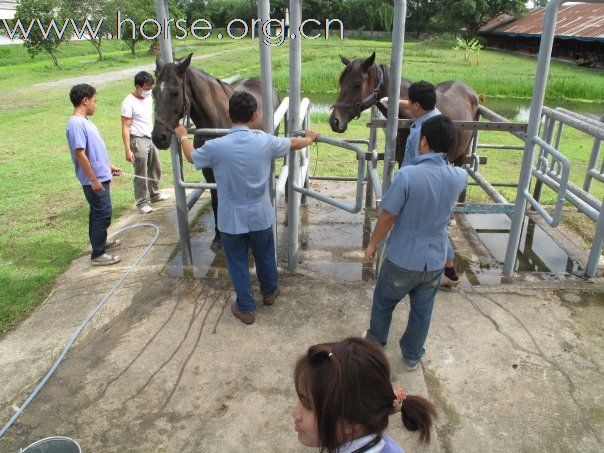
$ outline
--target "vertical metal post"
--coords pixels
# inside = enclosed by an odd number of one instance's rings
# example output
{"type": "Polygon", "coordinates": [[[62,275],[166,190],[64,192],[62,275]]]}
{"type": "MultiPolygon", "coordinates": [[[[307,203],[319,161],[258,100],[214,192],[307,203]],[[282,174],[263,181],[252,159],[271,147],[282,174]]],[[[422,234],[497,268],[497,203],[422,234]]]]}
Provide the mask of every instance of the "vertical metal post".
{"type": "MultiPolygon", "coordinates": [[[[258,35],[261,65],[261,85],[264,132],[270,134],[274,134],[274,119],[272,71],[271,60],[271,49],[269,39],[265,25],[268,27],[267,21],[270,21],[270,9],[269,0],[257,0],[257,14],[259,21],[259,31],[258,35]]],[[[271,162],[270,183],[270,195],[276,217],[277,214],[277,208],[275,204],[275,182],[274,171],[275,165],[271,162]]],[[[277,261],[277,222],[273,226],[273,239],[275,246],[275,257],[277,261]]]]}
{"type": "MultiPolygon", "coordinates": [[[[308,162],[307,169],[303,186],[306,188],[309,188],[311,165],[310,159],[311,157],[311,149],[310,145],[303,149],[304,161],[305,163],[308,162]]],[[[310,129],[310,104],[306,111],[305,116],[302,127],[305,131],[310,129]]],[[[308,197],[305,193],[301,198],[301,204],[307,204],[308,197]]]]}
{"type": "Polygon", "coordinates": [[[503,272],[504,276],[511,276],[516,259],[527,201],[523,194],[529,188],[531,177],[535,145],[532,139],[537,136],[541,116],[554,37],[554,30],[559,6],[565,0],[551,0],[547,6],[543,26],[533,93],[530,111],[528,127],[519,182],[506,253],[503,272]]]}
{"type": "Polygon", "coordinates": [[[583,189],[587,192],[589,192],[591,188],[592,178],[591,174],[588,172],[592,169],[595,169],[598,159],[601,146],[601,140],[596,138],[595,138],[587,168],[586,175],[584,180],[583,189]]]}
{"type": "Polygon", "coordinates": [[[392,43],[389,84],[388,91],[389,105],[387,117],[386,136],[386,141],[382,187],[384,195],[390,186],[394,167],[394,158],[398,128],[399,98],[402,72],[406,10],[407,4],[406,0],[395,0],[394,5],[394,21],[392,35],[392,43]]]}
{"type": "MultiPolygon", "coordinates": [[[[166,30],[160,34],[159,38],[160,56],[164,63],[173,63],[173,55],[171,43],[171,34],[166,30]]],[[[168,0],[155,0],[156,8],[156,13],[158,22],[163,25],[164,23],[169,24],[169,15],[168,0]]]]}
{"type": "MultiPolygon", "coordinates": [[[[368,174],[366,185],[365,207],[370,208],[373,206],[373,184],[370,173],[370,169],[373,164],[372,160],[367,160],[367,176],[368,174]]],[[[373,152],[377,145],[377,129],[373,127],[371,129],[370,127],[368,150],[369,153],[373,152]]],[[[377,117],[377,108],[375,105],[371,107],[371,118],[372,120],[377,117]]]]}
{"type": "MultiPolygon", "coordinates": [[[[294,131],[299,130],[301,125],[300,116],[301,58],[301,36],[299,32],[301,20],[301,0],[290,0],[290,38],[290,50],[289,61],[290,65],[289,82],[289,92],[288,131],[294,131]]],[[[299,161],[297,151],[290,151],[289,157],[288,176],[288,264],[287,268],[291,271],[297,269],[298,249],[300,193],[294,190],[293,185],[299,180],[299,161]]]]}
{"type": "MultiPolygon", "coordinates": [[[[182,257],[182,264],[185,268],[192,265],[192,256],[190,236],[189,231],[188,214],[189,212],[186,199],[186,190],[177,183],[183,179],[181,149],[174,134],[170,145],[176,207],[182,257]]],[[[171,44],[171,37],[169,33],[162,33],[159,38],[160,52],[160,57],[164,64],[173,63],[173,56],[171,44]]],[[[160,24],[168,23],[169,18],[167,0],[156,0],[156,11],[157,19],[160,24]]]]}
{"type": "MultiPolygon", "coordinates": [[[[556,123],[555,119],[545,115],[545,122],[543,128],[542,138],[546,143],[551,144],[552,142],[554,132],[556,123]]],[[[542,180],[536,180],[533,193],[533,197],[539,203],[543,186],[542,180]]],[[[547,165],[541,161],[536,164],[541,168],[544,173],[547,172],[547,165]]],[[[541,151],[545,157],[548,153],[544,150],[541,151]]],[[[552,158],[551,165],[553,169],[554,162],[552,158]]]]}
{"type": "Polygon", "coordinates": [[[604,242],[604,199],[603,199],[594,236],[587,264],[586,272],[586,276],[591,278],[596,276],[597,271],[602,249],[604,242]]]}

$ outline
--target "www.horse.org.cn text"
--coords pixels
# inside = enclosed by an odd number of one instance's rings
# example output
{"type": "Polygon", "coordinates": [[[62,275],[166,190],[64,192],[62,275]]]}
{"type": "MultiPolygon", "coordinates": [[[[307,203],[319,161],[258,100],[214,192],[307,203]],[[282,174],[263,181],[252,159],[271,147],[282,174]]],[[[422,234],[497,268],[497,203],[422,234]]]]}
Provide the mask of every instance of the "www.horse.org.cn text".
{"type": "MultiPolygon", "coordinates": [[[[117,39],[141,39],[153,40],[162,37],[167,39],[170,35],[181,41],[190,37],[203,40],[213,36],[219,39],[257,39],[263,31],[263,40],[267,45],[276,46],[282,45],[286,38],[293,39],[328,39],[332,37],[344,39],[344,25],[340,19],[326,19],[322,22],[312,18],[302,21],[297,31],[292,30],[284,19],[272,19],[263,22],[259,19],[252,19],[247,22],[241,19],[233,19],[226,26],[226,35],[222,33],[214,33],[214,27],[209,20],[201,18],[190,22],[186,19],[172,19],[159,21],[154,18],[149,18],[139,23],[129,18],[124,18],[119,10],[116,12],[115,31],[110,34],[117,39]]],[[[79,39],[96,39],[106,33],[106,18],[96,20],[90,19],[80,22],[70,18],[60,21],[51,20],[47,22],[36,18],[26,21],[16,18],[12,27],[4,18],[0,22],[0,31],[4,31],[10,39],[20,39],[27,40],[31,33],[39,30],[45,40],[52,36],[61,39],[73,36],[79,39]]]]}

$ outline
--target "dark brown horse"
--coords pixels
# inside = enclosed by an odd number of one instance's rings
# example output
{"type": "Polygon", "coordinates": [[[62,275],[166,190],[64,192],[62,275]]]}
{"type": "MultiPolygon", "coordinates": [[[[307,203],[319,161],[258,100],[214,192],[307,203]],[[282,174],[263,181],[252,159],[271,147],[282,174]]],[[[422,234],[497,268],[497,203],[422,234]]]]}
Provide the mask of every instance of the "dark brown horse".
{"type": "MultiPolygon", "coordinates": [[[[227,114],[229,97],[236,91],[247,91],[256,98],[259,113],[257,122],[252,127],[256,129],[263,129],[260,78],[242,79],[232,84],[226,83],[200,70],[190,67],[192,53],[185,58],[169,64],[163,64],[159,57],[156,61],[156,75],[157,81],[153,90],[155,105],[155,122],[152,134],[152,142],[160,149],[167,149],[170,145],[174,128],[178,125],[186,110],[190,110],[190,117],[197,128],[230,128],[231,124],[227,114]]],[[[217,227],[218,196],[216,190],[210,190],[215,222],[215,236],[211,246],[214,250],[221,245],[220,233],[217,227]]],[[[212,168],[203,168],[202,172],[207,182],[214,184],[215,180],[212,168]]],[[[214,137],[195,135],[194,142],[195,149],[201,147],[205,141],[214,137]]],[[[273,91],[273,108],[277,109],[279,102],[277,93],[273,91]]]]}
{"type": "MultiPolygon", "coordinates": [[[[361,112],[375,104],[385,117],[387,114],[386,108],[378,100],[388,96],[388,89],[389,71],[387,65],[375,65],[375,52],[366,59],[358,59],[351,61],[340,55],[342,63],[346,66],[339,79],[340,91],[329,121],[333,132],[343,133],[346,129],[349,122],[354,118],[358,118],[361,112]]],[[[479,101],[477,94],[467,85],[458,81],[448,81],[436,85],[437,102],[436,107],[444,114],[453,120],[468,121],[473,121],[477,112],[479,101]]],[[[457,129],[454,147],[448,154],[449,161],[460,165],[467,151],[472,135],[471,131],[457,129]]],[[[405,145],[409,133],[409,129],[399,129],[398,133],[395,160],[401,165],[404,155],[405,145]]],[[[401,82],[400,93],[400,99],[408,99],[408,87],[412,82],[403,78],[401,82]]],[[[400,105],[399,118],[404,119],[412,119],[405,106],[400,105]]]]}

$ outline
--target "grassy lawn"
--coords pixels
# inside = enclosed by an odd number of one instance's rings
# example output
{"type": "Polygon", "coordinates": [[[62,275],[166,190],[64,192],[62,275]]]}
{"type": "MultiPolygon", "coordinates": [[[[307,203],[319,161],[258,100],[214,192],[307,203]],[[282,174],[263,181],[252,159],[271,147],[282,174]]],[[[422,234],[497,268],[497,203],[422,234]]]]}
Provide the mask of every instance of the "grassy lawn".
{"type": "MultiPolygon", "coordinates": [[[[78,42],[64,45],[59,56],[61,68],[54,68],[49,58],[30,59],[22,46],[0,47],[0,99],[13,99],[10,104],[0,105],[0,269],[0,335],[15,325],[44,300],[58,277],[73,259],[87,251],[87,205],[74,174],[65,139],[65,123],[72,111],[67,88],[52,90],[36,88],[27,91],[27,97],[15,96],[14,92],[34,84],[87,74],[96,74],[151,63],[155,57],[146,55],[145,45],[140,47],[141,56],[133,58],[121,43],[104,42],[106,61],[100,64],[90,43],[78,42]]],[[[435,82],[453,79],[463,80],[485,96],[530,97],[536,60],[503,53],[483,52],[479,66],[466,66],[461,54],[451,50],[451,44],[407,42],[403,73],[413,80],[422,78],[435,82]]],[[[304,41],[302,90],[311,93],[331,93],[334,101],[337,90],[337,79],[342,67],[338,55],[365,57],[376,51],[378,62],[389,62],[390,52],[389,43],[381,41],[317,41],[304,41]]],[[[213,40],[180,42],[175,50],[178,57],[192,51],[197,55],[230,49],[227,53],[193,64],[218,77],[259,75],[260,68],[257,41],[213,40]]],[[[108,146],[113,163],[131,171],[124,158],[120,132],[119,106],[124,96],[131,90],[132,82],[127,79],[99,88],[97,113],[92,118],[99,128],[108,146]]],[[[604,100],[604,86],[601,82],[601,72],[553,62],[547,99],[604,100]]],[[[321,175],[355,175],[356,162],[353,153],[320,145],[313,148],[312,172],[321,175]]],[[[521,151],[481,151],[490,160],[480,171],[492,181],[517,181],[521,151]]],[[[560,149],[572,160],[572,180],[580,186],[592,143],[583,134],[566,130],[560,149]]],[[[114,179],[112,197],[116,217],[134,204],[131,179],[123,177],[114,179]]],[[[279,91],[287,91],[289,58],[287,47],[273,47],[274,84],[279,91]]],[[[519,144],[518,140],[508,134],[483,133],[481,142],[519,144]]],[[[348,137],[367,137],[366,116],[349,125],[348,137]]],[[[326,114],[314,114],[312,127],[329,136],[336,136],[329,128],[326,114]]],[[[161,152],[165,185],[173,184],[169,152],[161,152]]],[[[199,175],[190,167],[185,167],[189,180],[199,179],[199,175]]],[[[604,196],[602,184],[594,183],[594,194],[604,196]]],[[[476,200],[484,199],[481,193],[471,189],[470,196],[476,200]]],[[[551,202],[554,198],[550,191],[544,191],[544,202],[551,202]]],[[[515,192],[511,189],[502,191],[512,201],[515,192]]],[[[379,144],[383,148],[383,134],[379,134],[379,144]]]]}

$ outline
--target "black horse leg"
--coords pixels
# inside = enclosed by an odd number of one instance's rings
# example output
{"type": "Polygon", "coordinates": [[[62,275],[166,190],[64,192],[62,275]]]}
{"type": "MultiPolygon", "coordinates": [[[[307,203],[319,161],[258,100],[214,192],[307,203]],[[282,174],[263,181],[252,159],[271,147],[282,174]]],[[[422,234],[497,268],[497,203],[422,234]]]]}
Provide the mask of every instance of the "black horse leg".
{"type": "Polygon", "coordinates": [[[409,134],[409,129],[398,129],[397,140],[396,138],[395,159],[399,168],[401,167],[405,152],[406,144],[409,134]]]}
{"type": "MultiPolygon", "coordinates": [[[[463,155],[454,160],[453,165],[457,167],[461,167],[464,163],[464,161],[465,155],[463,155]]],[[[466,202],[467,194],[467,186],[460,195],[457,201],[460,203],[464,203],[466,202]]]]}
{"type": "MultiPolygon", "coordinates": [[[[215,236],[212,241],[211,248],[214,251],[218,251],[222,246],[221,236],[220,232],[218,228],[217,218],[218,208],[218,195],[215,189],[210,190],[211,196],[211,202],[215,223],[215,236]]],[[[215,180],[212,168],[203,168],[202,171],[207,183],[215,183],[215,180]]]]}

